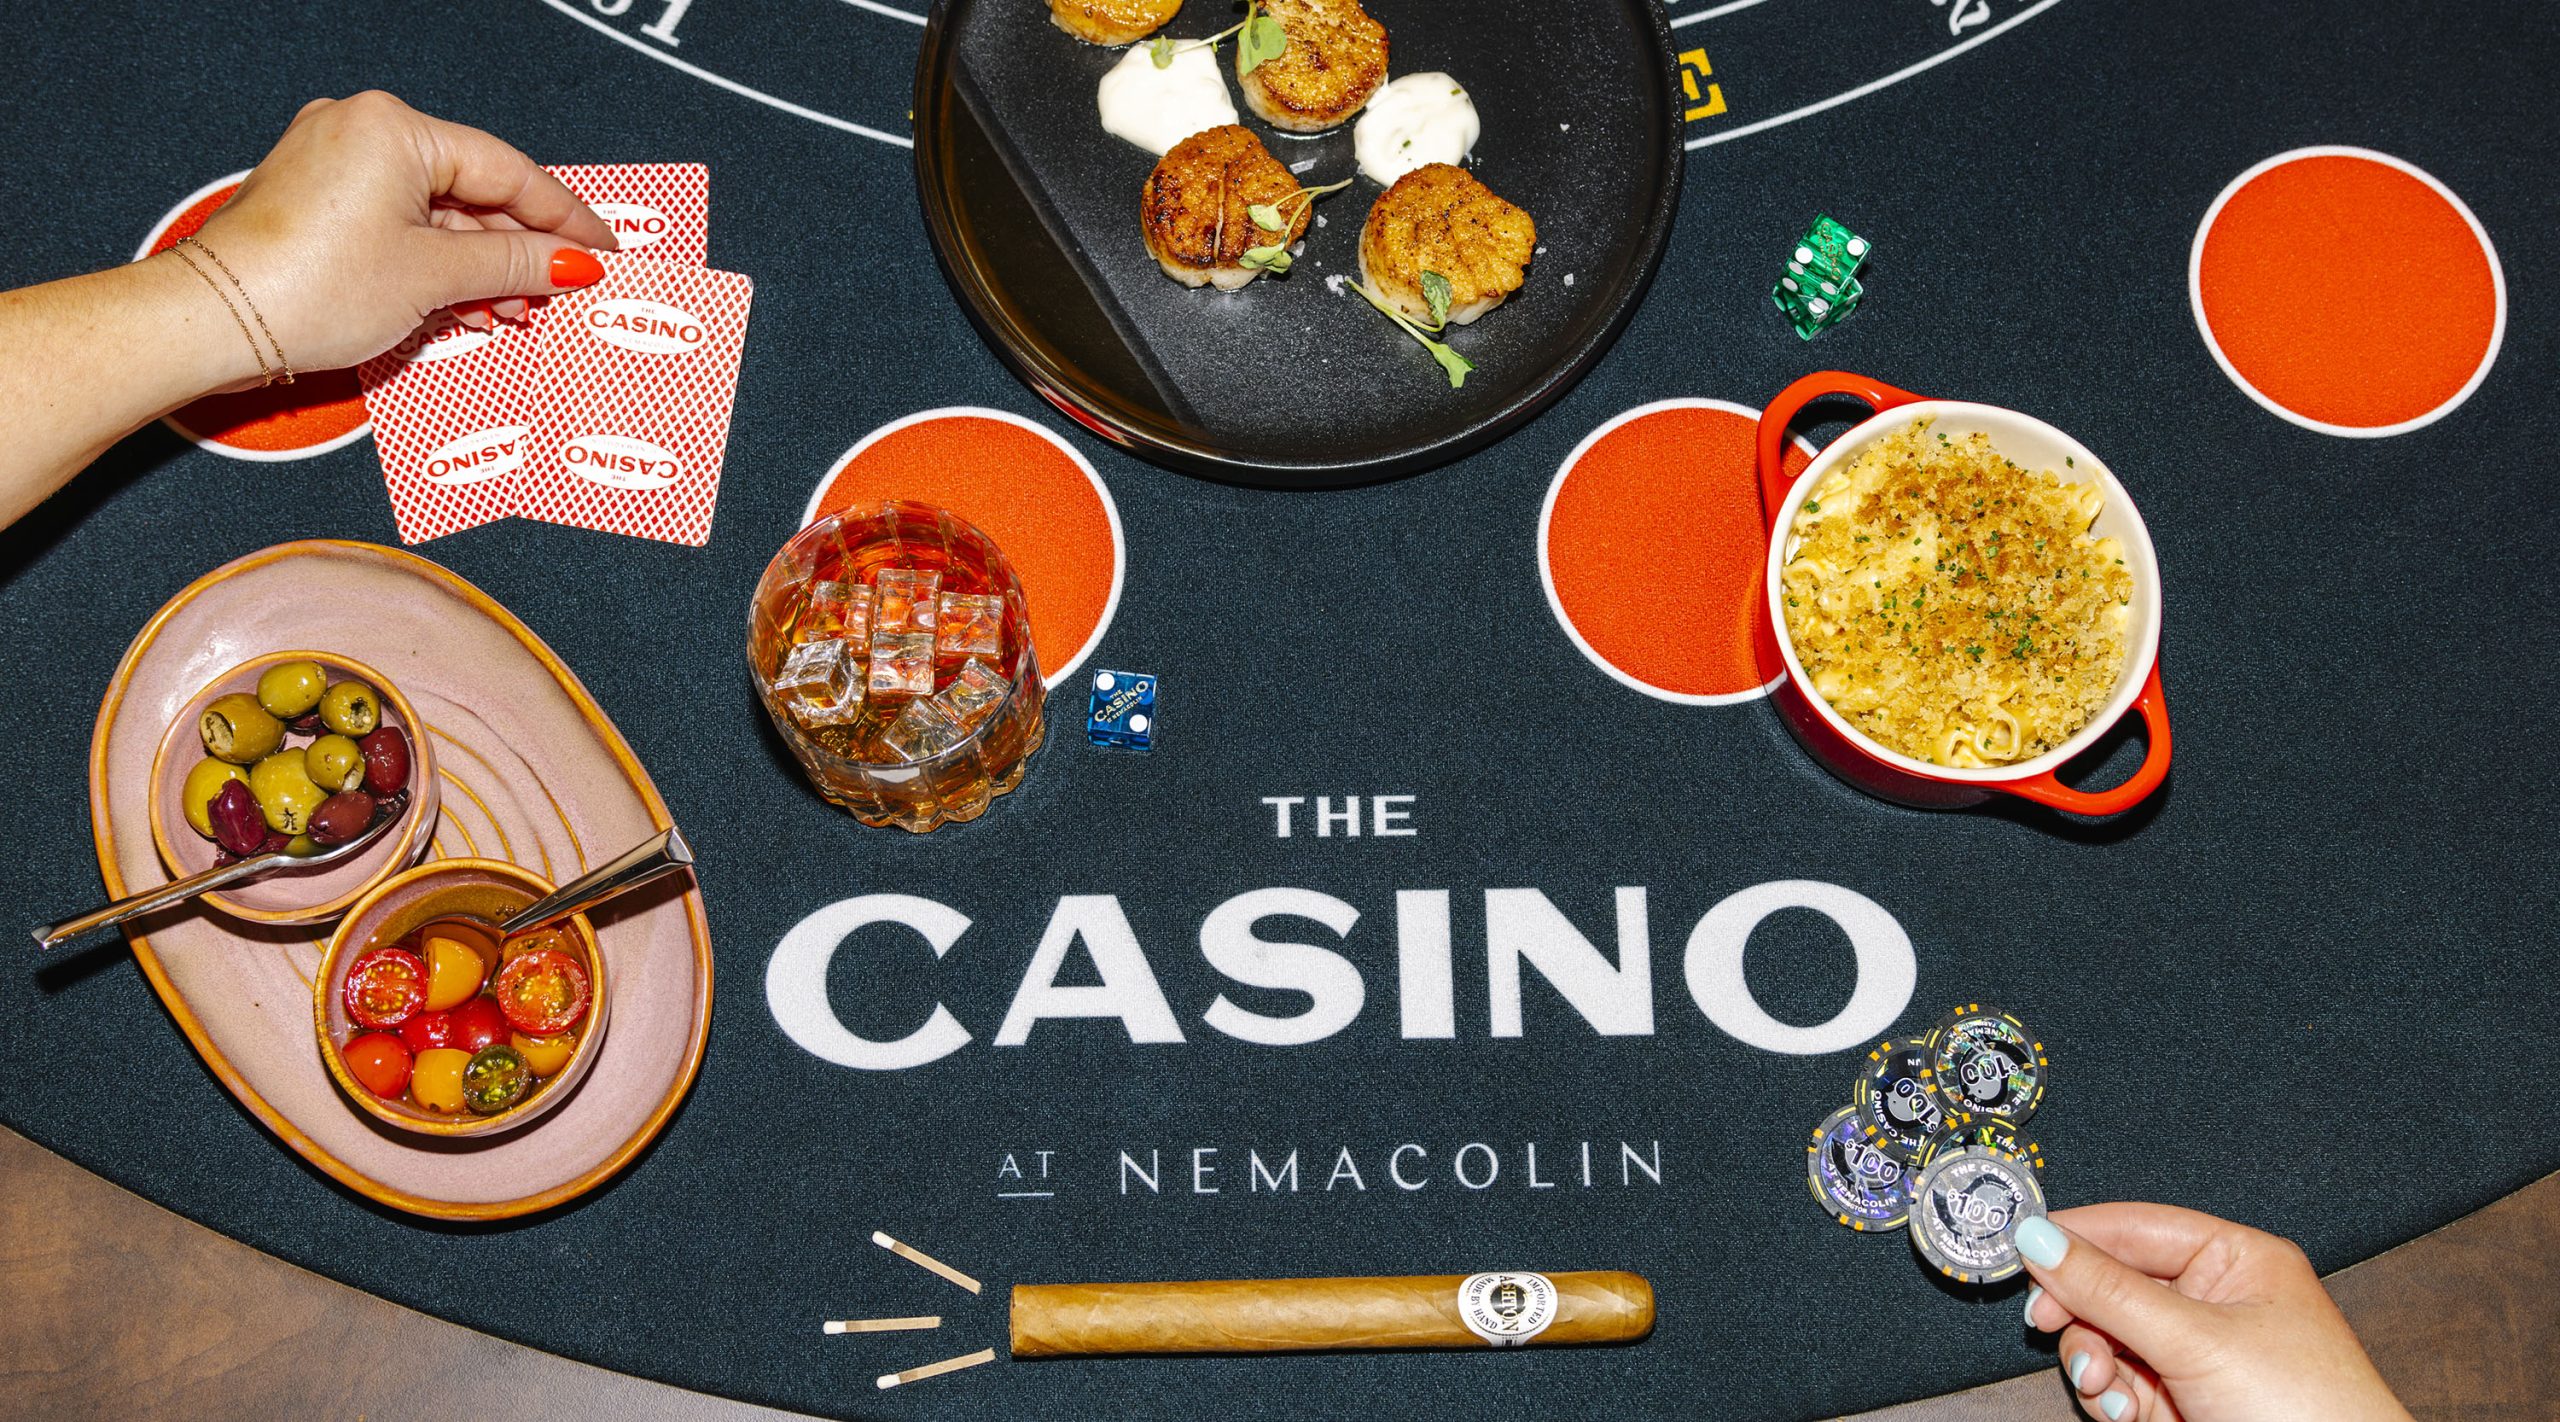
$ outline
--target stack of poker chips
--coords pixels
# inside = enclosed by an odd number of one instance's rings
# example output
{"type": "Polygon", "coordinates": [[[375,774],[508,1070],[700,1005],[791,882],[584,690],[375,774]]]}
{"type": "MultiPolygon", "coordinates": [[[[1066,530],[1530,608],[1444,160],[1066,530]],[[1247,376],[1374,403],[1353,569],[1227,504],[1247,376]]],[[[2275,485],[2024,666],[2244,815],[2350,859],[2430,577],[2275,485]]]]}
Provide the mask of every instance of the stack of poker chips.
{"type": "Polygon", "coordinates": [[[1889,1039],[1869,1053],[1852,1085],[1852,1103],[1830,1114],[1813,1131],[1807,1149],[1808,1184],[1815,1199],[1837,1222],[1865,1233],[1908,1228],[1913,1246],[1925,1263],[1962,1284],[1987,1284],[2010,1278],[2024,1267],[2013,1242],[2016,1223],[2045,1211],[2041,1148],[2018,1132],[2044,1101],[2050,1068],[2042,1046],[2013,1015],[1978,1003],[1958,1007],[1921,1038],[1889,1039]]]}
{"type": "Polygon", "coordinates": [[[1794,250],[1771,296],[1801,339],[1810,340],[1821,331],[1848,319],[1864,293],[1854,274],[1870,254],[1870,244],[1824,214],[1819,214],[1794,250]]]}

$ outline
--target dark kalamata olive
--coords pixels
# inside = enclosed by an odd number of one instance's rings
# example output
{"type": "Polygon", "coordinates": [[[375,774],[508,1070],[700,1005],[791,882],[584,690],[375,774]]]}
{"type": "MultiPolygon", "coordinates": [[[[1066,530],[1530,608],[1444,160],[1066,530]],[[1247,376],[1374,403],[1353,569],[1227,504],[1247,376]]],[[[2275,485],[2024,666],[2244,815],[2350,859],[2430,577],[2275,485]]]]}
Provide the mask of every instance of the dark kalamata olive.
{"type": "Polygon", "coordinates": [[[233,782],[223,786],[209,805],[208,816],[216,840],[224,849],[243,857],[257,852],[269,833],[264,814],[255,795],[245,782],[233,782]]]}
{"type": "Polygon", "coordinates": [[[313,735],[321,734],[325,729],[318,711],[314,709],[288,721],[287,725],[288,729],[298,734],[313,735]]]}
{"type": "Polygon", "coordinates": [[[363,737],[359,743],[365,767],[365,788],[376,796],[388,795],[406,786],[411,772],[410,746],[404,733],[398,727],[382,726],[363,737]]]}
{"type": "Polygon", "coordinates": [[[289,851],[296,837],[270,827],[264,839],[258,847],[258,854],[273,854],[289,851]]]}
{"type": "Polygon", "coordinates": [[[361,791],[347,791],[330,796],[312,813],[308,832],[320,845],[339,845],[360,836],[372,823],[375,807],[372,797],[361,791]]]}

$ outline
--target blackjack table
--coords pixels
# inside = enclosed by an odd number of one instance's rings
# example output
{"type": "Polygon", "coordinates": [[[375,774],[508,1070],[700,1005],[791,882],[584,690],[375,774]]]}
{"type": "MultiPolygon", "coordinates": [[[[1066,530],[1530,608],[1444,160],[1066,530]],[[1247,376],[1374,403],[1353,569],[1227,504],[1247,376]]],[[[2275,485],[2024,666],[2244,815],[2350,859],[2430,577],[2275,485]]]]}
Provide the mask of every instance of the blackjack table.
{"type": "MultiPolygon", "coordinates": [[[[380,87],[554,163],[707,165],[711,265],[756,282],[716,523],[700,548],[508,519],[409,549],[487,594],[573,671],[693,845],[712,976],[690,1083],[599,1177],[527,1208],[450,1218],[327,1162],[207,1056],[115,936],[0,973],[0,1123],[114,1183],[252,1248],[433,1317],[634,1377],[819,1416],[1833,1417],[2049,1367],[2010,1283],[1959,1285],[1922,1265],[1903,1233],[1845,1230],[1807,1195],[1806,1143],[1876,1047],[1981,1002],[2027,1023],[2051,1067],[2034,1135],[2050,1205],[2166,1200],[2290,1236],[2327,1272],[2371,1258],[2560,1170],[2560,995],[2554,988],[2560,505],[2544,493],[2560,418],[2533,380],[2560,360],[2537,280],[2560,255],[2550,202],[2560,24],[2538,7],[2008,0],[1671,0],[1661,17],[1680,147],[1677,217],[1620,330],[1516,422],[1461,456],[1315,489],[1169,467],[1045,397],[988,341],[929,240],[915,169],[923,0],[491,0],[465,7],[294,3],[13,7],[0,287],[121,263],[259,159],[303,101],[380,87]],[[1782,390],[1813,371],[2032,414],[2099,455],[2138,507],[2159,561],[2161,723],[2128,717],[2063,776],[2094,791],[2168,765],[2156,790],[2104,816],[2002,795],[1979,807],[1911,808],[1846,784],[1789,732],[1756,636],[1766,547],[1754,425],[1782,390]],[[920,835],[862,825],[814,794],[768,723],[742,656],[750,594],[774,552],[815,514],[897,495],[978,521],[1023,564],[1047,681],[1046,745],[984,817],[920,835]],[[1659,1315],[1640,1343],[1549,1349],[1024,1361],[1004,1357],[1010,1284],[1468,1273],[1629,1269],[1651,1281],[1659,1315]],[[1853,317],[1803,340],[1770,290],[1818,212],[1872,244],[1853,317]],[[1088,689],[1103,671],[1153,679],[1159,722],[1144,752],[1088,743],[1088,689]],[[881,1391],[876,1377],[989,1346],[996,1364],[881,1391]],[[822,1320],[938,1315],[935,1331],[828,1336],[822,1320]],[[986,1285],[967,1292],[873,1242],[902,1240],[986,1285]]],[[[7,832],[0,898],[32,926],[106,897],[88,785],[100,700],[154,613],[206,572],[294,539],[399,546],[361,403],[317,376],[290,409],[183,411],[128,438],[0,541],[7,832]]],[[[1793,420],[1798,461],[1870,413],[1828,397],[1793,420]]],[[[1379,323],[1379,382],[1441,378],[1379,323]]],[[[1025,0],[1025,44],[1059,39],[1025,0]]]]}

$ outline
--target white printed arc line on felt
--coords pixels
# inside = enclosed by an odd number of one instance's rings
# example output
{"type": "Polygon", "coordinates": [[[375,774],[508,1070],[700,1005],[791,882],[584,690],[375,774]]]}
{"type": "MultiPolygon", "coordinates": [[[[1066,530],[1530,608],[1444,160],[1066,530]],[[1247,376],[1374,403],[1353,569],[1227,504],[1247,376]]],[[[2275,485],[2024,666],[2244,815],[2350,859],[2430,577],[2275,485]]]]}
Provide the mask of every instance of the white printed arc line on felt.
{"type": "MultiPolygon", "coordinates": [[[[175,411],[161,417],[161,422],[198,447],[221,456],[251,462],[293,462],[326,454],[369,436],[373,432],[370,418],[341,434],[319,444],[279,450],[266,450],[235,446],[199,434],[179,422],[175,411]]],[[[184,197],[148,229],[131,260],[138,262],[150,257],[157,238],[191,208],[222,188],[237,186],[248,178],[250,170],[242,170],[208,182],[184,197]]]]}
{"type": "Polygon", "coordinates": [[[847,132],[910,150],[915,146],[912,138],[887,132],[806,107],[737,82],[659,50],[580,10],[568,0],[539,0],[543,4],[641,54],[722,89],[782,111],[847,132]]]}
{"type": "MultiPolygon", "coordinates": [[[[1823,100],[1746,125],[1688,141],[1684,147],[1691,150],[1733,140],[1806,117],[1875,93],[1959,56],[2051,8],[2060,0],[2040,0],[2026,9],[1993,26],[1902,69],[1823,100]]],[[[1708,19],[1725,10],[1699,12],[1673,21],[1674,25],[1708,19]]]]}
{"type": "MultiPolygon", "coordinates": [[[[1685,705],[1716,706],[1739,704],[1763,697],[1786,676],[1782,670],[1768,682],[1748,690],[1726,693],[1685,693],[1672,691],[1643,682],[1612,664],[1586,639],[1567,613],[1557,589],[1550,560],[1550,533],[1555,507],[1566,480],[1586,453],[1615,430],[1652,414],[1681,409],[1707,409],[1732,414],[1756,424],[1762,412],[1737,403],[1705,397],[1673,397],[1624,410],[1587,434],[1563,460],[1543,499],[1536,531],[1536,552],[1542,589],[1552,615],[1575,647],[1589,661],[1618,683],[1656,700],[1685,705]]],[[[1799,434],[1794,442],[1810,459],[1819,451],[1799,434]]],[[[1755,498],[1757,470],[1751,471],[1755,498]]]]}
{"type": "Polygon", "coordinates": [[[925,16],[891,7],[873,0],[842,0],[846,4],[875,13],[897,19],[922,27],[928,23],[925,16]]]}
{"type": "Polygon", "coordinates": [[[2206,349],[2222,372],[2250,399],[2283,420],[2312,431],[2346,438],[2379,438],[2407,433],[2441,420],[2466,402],[2485,380],[2501,351],[2508,313],[2508,293],[2501,261],[2486,229],[2469,205],[2445,183],[2412,163],[2383,152],[2355,146],[2321,145],[2296,148],[2270,156],[2236,176],[2216,197],[2199,222],[2191,247],[2188,283],[2192,313],[2206,349]],[[2445,201],[2467,226],[2480,247],[2490,274],[2494,304],[2491,332],[2485,349],[2467,382],[2450,397],[2426,413],[2386,426],[2348,426],[2317,420],[2287,408],[2249,383],[2223,349],[2207,319],[2202,284],[2203,259],[2212,227],[2226,205],[2255,179],[2294,161],[2325,157],[2344,157],[2374,162],[2416,179],[2445,201]]]}
{"type": "Polygon", "coordinates": [[[881,440],[913,426],[945,418],[980,418],[1008,424],[1034,433],[1065,454],[1090,484],[1104,514],[1112,539],[1113,568],[1109,590],[1094,626],[1080,647],[1053,670],[1043,667],[1043,678],[1052,686],[1066,684],[1097,649],[1112,624],[1125,582],[1129,557],[1127,538],[1111,492],[1089,460],[1063,436],[1036,421],[994,407],[948,406],[921,410],[888,422],[868,432],[831,465],[806,502],[800,528],[813,523],[839,475],[881,440]]]}
{"type": "Polygon", "coordinates": [[[1700,11],[1681,14],[1669,22],[1675,28],[1715,18],[1760,4],[1766,0],[1728,0],[1723,4],[1700,11]]]}

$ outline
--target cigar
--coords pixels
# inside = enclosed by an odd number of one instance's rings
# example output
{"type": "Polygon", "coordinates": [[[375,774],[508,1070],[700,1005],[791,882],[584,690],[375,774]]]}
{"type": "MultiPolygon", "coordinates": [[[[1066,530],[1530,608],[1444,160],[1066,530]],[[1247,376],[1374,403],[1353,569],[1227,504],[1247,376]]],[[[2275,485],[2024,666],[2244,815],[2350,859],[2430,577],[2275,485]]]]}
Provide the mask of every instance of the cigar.
{"type": "Polygon", "coordinates": [[[1117,1354],[1251,1353],[1301,1350],[1467,1348],[1633,1341],[1651,1331],[1655,1309],[1651,1284],[1633,1272],[1601,1271],[1546,1274],[1519,1272],[1432,1276],[1025,1285],[1012,1288],[1011,1351],[1016,1358],[1117,1354]]]}

